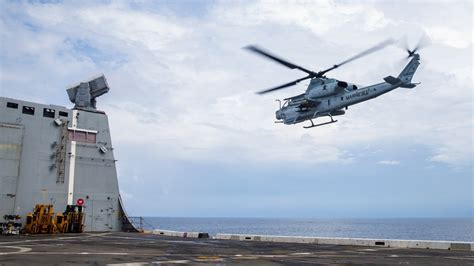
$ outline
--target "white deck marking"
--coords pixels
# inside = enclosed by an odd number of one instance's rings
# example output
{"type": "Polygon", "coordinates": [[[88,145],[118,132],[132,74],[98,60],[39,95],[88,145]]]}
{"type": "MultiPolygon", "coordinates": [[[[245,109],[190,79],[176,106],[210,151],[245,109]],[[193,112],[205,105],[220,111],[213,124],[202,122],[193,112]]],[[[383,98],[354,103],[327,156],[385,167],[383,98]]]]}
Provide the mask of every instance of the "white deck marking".
{"type": "Polygon", "coordinates": [[[166,261],[154,261],[150,264],[188,264],[192,261],[186,260],[170,260],[166,261]]]}
{"type": "Polygon", "coordinates": [[[63,237],[52,238],[32,239],[28,239],[15,241],[1,242],[0,241],[0,246],[5,245],[12,244],[25,243],[25,244],[33,242],[55,241],[60,240],[67,240],[72,239],[83,238],[84,239],[93,237],[102,236],[109,234],[111,233],[103,233],[97,234],[81,233],[83,234],[79,236],[63,237]]]}
{"type": "Polygon", "coordinates": [[[15,254],[24,253],[32,250],[31,249],[31,248],[22,247],[16,246],[2,246],[2,248],[5,248],[18,249],[17,251],[5,252],[0,252],[0,255],[6,255],[15,254]]]}
{"type": "Polygon", "coordinates": [[[291,255],[311,255],[314,253],[307,252],[304,252],[300,253],[291,253],[291,255]]]}
{"type": "Polygon", "coordinates": [[[29,255],[33,254],[33,255],[37,254],[40,255],[124,255],[126,256],[131,255],[135,255],[135,253],[114,252],[49,252],[45,251],[43,252],[30,252],[26,253],[29,255]]]}
{"type": "Polygon", "coordinates": [[[360,249],[357,251],[376,251],[378,250],[372,249],[360,249]]]}

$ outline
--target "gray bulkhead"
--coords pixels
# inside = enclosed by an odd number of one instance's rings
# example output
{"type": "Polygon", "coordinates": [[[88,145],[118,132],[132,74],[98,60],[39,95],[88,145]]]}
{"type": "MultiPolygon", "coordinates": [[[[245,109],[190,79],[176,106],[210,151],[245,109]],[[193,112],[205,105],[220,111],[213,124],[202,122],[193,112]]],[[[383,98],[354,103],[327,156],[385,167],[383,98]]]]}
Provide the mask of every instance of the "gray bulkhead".
{"type": "Polygon", "coordinates": [[[85,231],[122,231],[123,216],[114,156],[107,115],[100,111],[69,109],[61,106],[47,105],[0,97],[0,217],[6,214],[17,214],[21,216],[24,224],[26,214],[33,211],[35,204],[54,204],[55,212],[64,212],[68,203],[68,196],[74,205],[79,197],[84,200],[85,222],[85,231]]]}

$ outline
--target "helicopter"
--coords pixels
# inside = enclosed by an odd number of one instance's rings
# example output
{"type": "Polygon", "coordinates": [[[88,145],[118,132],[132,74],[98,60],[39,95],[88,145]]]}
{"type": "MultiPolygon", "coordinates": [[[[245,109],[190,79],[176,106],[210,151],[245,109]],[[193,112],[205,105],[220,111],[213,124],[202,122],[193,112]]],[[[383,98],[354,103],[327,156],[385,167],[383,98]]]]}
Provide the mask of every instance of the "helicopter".
{"type": "Polygon", "coordinates": [[[310,83],[304,93],[284,99],[282,105],[282,101],[277,99],[279,103],[279,108],[275,114],[277,121],[274,123],[283,123],[287,125],[296,124],[309,120],[312,124],[303,128],[311,128],[334,123],[338,121],[332,117],[337,116],[344,115],[349,106],[357,104],[374,98],[398,88],[405,88],[412,89],[421,83],[412,83],[411,81],[420,63],[420,56],[417,52],[421,47],[420,43],[413,49],[406,48],[408,55],[407,59],[412,58],[397,77],[389,76],[385,77],[383,82],[359,88],[357,85],[344,81],[326,77],[325,74],[343,65],[377,51],[382,49],[396,42],[392,39],[388,39],[340,63],[319,72],[315,72],[282,59],[259,47],[252,45],[244,47],[244,48],[274,61],[291,69],[297,69],[308,74],[307,76],[279,86],[257,92],[257,94],[264,94],[292,86],[293,86],[304,80],[310,79],[310,83]],[[315,124],[312,120],[320,117],[329,117],[331,121],[315,124]]]}

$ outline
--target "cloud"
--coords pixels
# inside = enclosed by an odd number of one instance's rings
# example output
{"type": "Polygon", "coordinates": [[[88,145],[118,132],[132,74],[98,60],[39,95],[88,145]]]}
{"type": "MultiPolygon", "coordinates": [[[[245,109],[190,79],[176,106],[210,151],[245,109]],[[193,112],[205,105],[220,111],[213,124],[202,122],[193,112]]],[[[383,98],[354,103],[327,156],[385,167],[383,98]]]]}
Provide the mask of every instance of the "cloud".
{"type": "Polygon", "coordinates": [[[399,165],[400,163],[400,161],[394,160],[381,160],[383,161],[379,161],[378,164],[389,165],[399,165]]]}
{"type": "Polygon", "coordinates": [[[335,29],[355,22],[361,26],[359,30],[370,31],[383,27],[391,22],[384,18],[384,14],[369,5],[355,4],[350,4],[329,0],[327,1],[299,1],[298,4],[286,1],[258,1],[248,2],[244,4],[240,2],[231,4],[223,2],[215,8],[211,10],[211,14],[219,20],[229,24],[243,26],[253,26],[271,23],[287,26],[292,26],[304,28],[317,34],[322,34],[335,29]]]}
{"type": "Polygon", "coordinates": [[[443,44],[451,47],[460,49],[469,47],[473,42],[472,38],[472,34],[468,35],[461,31],[455,29],[442,26],[436,26],[434,27],[426,27],[425,29],[430,38],[443,44]]]}

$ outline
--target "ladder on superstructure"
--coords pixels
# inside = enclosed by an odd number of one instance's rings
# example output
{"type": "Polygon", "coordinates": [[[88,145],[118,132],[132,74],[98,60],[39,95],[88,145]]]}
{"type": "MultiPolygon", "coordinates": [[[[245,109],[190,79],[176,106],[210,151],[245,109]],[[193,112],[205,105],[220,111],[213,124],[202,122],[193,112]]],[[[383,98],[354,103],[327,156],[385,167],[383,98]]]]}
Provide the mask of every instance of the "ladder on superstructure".
{"type": "Polygon", "coordinates": [[[56,155],[56,165],[58,170],[57,177],[57,183],[64,183],[65,173],[65,162],[67,142],[68,130],[68,121],[63,120],[61,126],[61,131],[59,139],[59,145],[57,145],[56,155]]]}

